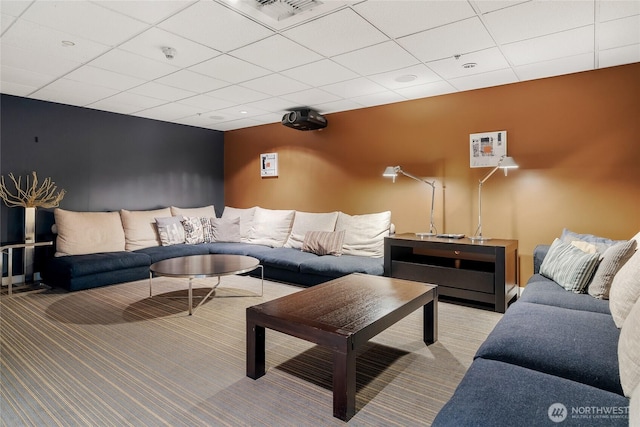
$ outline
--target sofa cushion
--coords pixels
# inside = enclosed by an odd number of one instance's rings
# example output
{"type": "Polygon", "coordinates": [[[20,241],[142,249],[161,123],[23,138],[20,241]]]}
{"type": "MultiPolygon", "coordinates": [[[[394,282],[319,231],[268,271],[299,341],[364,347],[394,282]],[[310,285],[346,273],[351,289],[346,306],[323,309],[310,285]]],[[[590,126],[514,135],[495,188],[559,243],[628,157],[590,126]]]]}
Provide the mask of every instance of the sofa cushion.
{"type": "Polygon", "coordinates": [[[166,259],[184,256],[195,255],[201,255],[208,254],[209,252],[208,248],[201,245],[176,244],[178,245],[154,247],[145,248],[136,251],[133,253],[142,253],[148,255],[151,259],[151,263],[153,263],[166,259]]]}
{"type": "Polygon", "coordinates": [[[185,243],[185,235],[184,228],[182,224],[183,216],[172,216],[170,217],[166,217],[156,218],[156,224],[162,247],[163,246],[167,246],[185,243]]]}
{"type": "Polygon", "coordinates": [[[591,279],[599,261],[599,255],[596,253],[589,254],[570,244],[562,242],[560,239],[555,239],[542,263],[540,270],[540,274],[555,281],[569,291],[577,293],[581,293],[586,287],[591,279]]]}
{"type": "Polygon", "coordinates": [[[361,273],[375,275],[382,275],[384,272],[383,260],[380,258],[376,258],[346,255],[340,257],[328,256],[316,256],[315,258],[305,261],[300,264],[300,273],[312,274],[334,278],[341,277],[353,273],[361,273]]]}
{"type": "Polygon", "coordinates": [[[201,207],[195,208],[181,208],[173,206],[170,207],[171,213],[173,216],[204,217],[209,218],[216,217],[215,209],[213,205],[201,207]]]}
{"type": "Polygon", "coordinates": [[[245,255],[251,252],[256,254],[262,248],[267,249],[271,249],[266,247],[239,242],[233,243],[224,243],[214,242],[201,245],[208,249],[210,253],[245,255]]]}
{"type": "Polygon", "coordinates": [[[588,294],[595,298],[604,299],[608,299],[611,285],[616,274],[619,270],[633,255],[636,248],[636,240],[630,240],[618,243],[608,248],[602,256],[602,259],[588,287],[588,294]]]}
{"type": "Polygon", "coordinates": [[[125,250],[125,235],[119,212],[77,212],[55,208],[54,217],[57,230],[56,247],[57,255],[79,255],[106,252],[116,252],[125,250]]]}
{"type": "Polygon", "coordinates": [[[338,212],[324,213],[313,213],[296,211],[292,228],[290,234],[284,247],[290,248],[301,249],[306,233],[310,231],[322,231],[331,232],[335,230],[336,223],[338,216],[338,212]]]}
{"type": "Polygon", "coordinates": [[[120,213],[125,236],[125,249],[131,251],[148,247],[161,245],[160,237],[157,230],[155,218],[162,217],[167,217],[171,216],[171,211],[169,207],[161,209],[144,211],[135,211],[121,210],[120,213]]]}
{"type": "Polygon", "coordinates": [[[326,255],[341,256],[343,251],[343,245],[345,233],[345,229],[340,231],[331,232],[317,231],[310,231],[306,233],[301,251],[312,253],[318,255],[326,255]]]}
{"type": "Polygon", "coordinates": [[[55,275],[65,280],[75,277],[88,276],[100,273],[122,270],[138,267],[149,267],[151,263],[151,259],[147,254],[124,251],[116,252],[98,253],[54,258],[49,261],[47,268],[49,275],[55,275]]]}
{"type": "Polygon", "coordinates": [[[210,221],[212,229],[212,242],[241,242],[240,225],[240,217],[235,218],[210,218],[210,221]]]}
{"type": "Polygon", "coordinates": [[[283,247],[290,233],[295,213],[295,210],[281,210],[265,209],[257,206],[256,208],[248,238],[247,243],[262,245],[273,247],[283,247]]]}
{"type": "Polygon", "coordinates": [[[634,389],[640,386],[640,301],[637,301],[624,322],[620,335],[618,346],[620,377],[623,390],[626,396],[630,397],[634,389]]]}
{"type": "Polygon", "coordinates": [[[503,361],[572,380],[617,393],[622,394],[618,366],[617,350],[619,333],[610,315],[530,303],[519,301],[510,307],[478,350],[476,357],[503,361]]]}
{"type": "Polygon", "coordinates": [[[307,261],[316,259],[318,256],[311,253],[304,252],[298,249],[288,248],[269,248],[269,250],[257,253],[254,253],[260,260],[263,265],[274,267],[296,272],[300,272],[300,265],[307,261]]]}
{"type": "Polygon", "coordinates": [[[472,364],[457,388],[453,396],[438,413],[431,426],[436,427],[497,426],[549,426],[553,425],[570,426],[627,426],[629,421],[626,415],[628,400],[622,396],[587,385],[522,367],[494,360],[476,359],[472,364]],[[615,414],[593,414],[585,415],[585,409],[602,408],[607,411],[615,411],[615,414]],[[554,407],[567,412],[556,412],[556,418],[552,421],[554,407]]]}
{"type": "Polygon", "coordinates": [[[623,265],[615,276],[612,283],[610,293],[610,309],[614,320],[617,326],[621,328],[627,315],[640,296],[640,251],[636,251],[632,257],[623,265]]]}
{"type": "Polygon", "coordinates": [[[555,282],[539,274],[534,274],[527,283],[520,298],[520,301],[547,305],[577,310],[589,311],[606,314],[611,314],[609,308],[609,302],[605,300],[596,299],[586,294],[577,294],[567,291],[555,282]]]}
{"type": "Polygon", "coordinates": [[[346,230],[345,236],[343,254],[367,257],[381,258],[384,254],[384,238],[389,235],[389,231],[391,223],[391,211],[377,213],[360,215],[349,215],[339,211],[335,231],[346,230]]]}

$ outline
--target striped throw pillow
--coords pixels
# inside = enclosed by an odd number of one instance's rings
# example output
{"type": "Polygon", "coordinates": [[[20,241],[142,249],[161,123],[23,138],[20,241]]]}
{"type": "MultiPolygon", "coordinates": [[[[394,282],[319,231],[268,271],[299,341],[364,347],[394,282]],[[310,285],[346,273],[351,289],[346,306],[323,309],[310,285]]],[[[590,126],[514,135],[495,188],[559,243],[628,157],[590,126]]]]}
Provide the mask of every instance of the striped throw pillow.
{"type": "Polygon", "coordinates": [[[552,244],[540,267],[540,274],[555,281],[568,291],[576,293],[582,293],[590,282],[594,272],[598,266],[599,256],[597,253],[589,254],[570,244],[564,243],[559,239],[556,238],[552,244]]]}
{"type": "Polygon", "coordinates": [[[341,256],[345,234],[345,230],[335,232],[311,231],[305,233],[302,249],[302,251],[313,253],[317,255],[328,255],[341,256]]]}

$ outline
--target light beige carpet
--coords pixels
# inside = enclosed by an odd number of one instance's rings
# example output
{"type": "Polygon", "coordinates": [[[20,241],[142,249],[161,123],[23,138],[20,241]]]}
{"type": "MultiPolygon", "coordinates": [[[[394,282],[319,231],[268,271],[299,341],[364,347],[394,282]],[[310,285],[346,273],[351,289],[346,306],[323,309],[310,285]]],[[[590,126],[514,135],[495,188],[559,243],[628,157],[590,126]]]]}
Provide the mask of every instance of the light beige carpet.
{"type": "MultiPolygon", "coordinates": [[[[70,293],[55,291],[1,299],[0,306],[0,410],[2,425],[14,426],[328,426],[346,424],[332,417],[331,355],[327,350],[301,340],[268,330],[266,342],[267,375],[255,381],[245,376],[245,308],[302,289],[294,286],[265,281],[263,297],[224,298],[236,294],[251,294],[259,289],[260,279],[233,276],[225,278],[214,299],[207,302],[192,316],[187,316],[187,299],[150,298],[147,280],[70,293]]],[[[450,397],[471,362],[474,353],[502,315],[496,313],[439,302],[439,341],[428,347],[422,342],[422,310],[417,311],[373,339],[357,359],[357,412],[347,425],[362,426],[406,426],[429,425],[438,411],[450,397]]],[[[154,280],[154,295],[185,296],[187,281],[179,279],[158,278],[154,280]]],[[[203,295],[205,282],[200,282],[196,294],[203,295]]]]}

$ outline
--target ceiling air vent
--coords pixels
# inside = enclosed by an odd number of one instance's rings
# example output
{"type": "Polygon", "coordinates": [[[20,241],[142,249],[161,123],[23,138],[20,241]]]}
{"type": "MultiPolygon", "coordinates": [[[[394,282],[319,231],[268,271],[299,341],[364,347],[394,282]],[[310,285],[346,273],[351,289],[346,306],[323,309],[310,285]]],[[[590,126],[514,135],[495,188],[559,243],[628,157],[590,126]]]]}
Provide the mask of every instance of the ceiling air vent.
{"type": "Polygon", "coordinates": [[[261,12],[278,21],[279,21],[289,18],[307,10],[309,10],[322,4],[322,2],[314,0],[255,0],[249,3],[249,4],[261,12]]]}

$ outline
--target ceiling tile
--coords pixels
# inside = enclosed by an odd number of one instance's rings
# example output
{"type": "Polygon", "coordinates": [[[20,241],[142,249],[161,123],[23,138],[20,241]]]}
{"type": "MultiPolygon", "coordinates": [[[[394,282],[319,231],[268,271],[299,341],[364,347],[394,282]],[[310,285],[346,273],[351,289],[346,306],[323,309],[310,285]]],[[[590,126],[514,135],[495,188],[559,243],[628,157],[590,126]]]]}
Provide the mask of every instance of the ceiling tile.
{"type": "Polygon", "coordinates": [[[577,55],[594,51],[593,26],[584,27],[544,36],[504,45],[502,49],[505,55],[514,66],[518,66],[533,63],[577,55]]]}
{"type": "Polygon", "coordinates": [[[603,23],[599,26],[598,36],[598,44],[600,49],[607,49],[640,43],[640,15],[629,17],[603,23]]]}
{"type": "Polygon", "coordinates": [[[294,79],[315,86],[321,86],[346,80],[352,79],[358,77],[358,74],[328,59],[315,62],[298,67],[283,71],[280,73],[294,79]]]}
{"type": "Polygon", "coordinates": [[[58,77],[80,66],[81,63],[56,57],[52,55],[44,54],[35,55],[29,51],[8,45],[2,45],[0,52],[0,62],[4,65],[10,66],[18,69],[22,69],[49,75],[53,77],[58,77]]]}
{"type": "Polygon", "coordinates": [[[457,92],[457,90],[447,82],[443,81],[430,83],[395,90],[401,95],[408,99],[415,99],[440,95],[457,92]]]}
{"type": "Polygon", "coordinates": [[[233,51],[233,56],[244,60],[250,63],[275,71],[280,71],[323,59],[320,55],[280,35],[275,35],[270,37],[233,51]]]}
{"type": "Polygon", "coordinates": [[[333,60],[342,65],[362,75],[369,75],[376,74],[403,68],[414,65],[420,62],[416,58],[408,53],[393,41],[389,41],[373,46],[368,47],[357,51],[344,54],[334,57],[333,60]]]}
{"type": "Polygon", "coordinates": [[[135,113],[136,116],[151,118],[153,119],[170,121],[193,115],[200,111],[196,108],[176,103],[172,103],[151,108],[135,113]]]}
{"type": "Polygon", "coordinates": [[[204,111],[209,111],[226,108],[237,104],[236,102],[220,99],[211,96],[203,95],[198,95],[192,97],[180,100],[179,103],[191,106],[196,107],[204,111]]]}
{"type": "Polygon", "coordinates": [[[215,130],[226,131],[230,131],[232,130],[261,125],[262,123],[256,121],[251,119],[242,119],[213,124],[208,127],[215,130]]]}
{"type": "Polygon", "coordinates": [[[580,27],[594,24],[594,3],[590,1],[532,1],[485,14],[484,18],[489,30],[499,44],[504,44],[580,27]]]}
{"type": "Polygon", "coordinates": [[[170,47],[175,49],[175,54],[173,59],[169,60],[170,64],[181,67],[188,67],[212,58],[219,55],[220,52],[157,28],[152,28],[119,46],[119,48],[145,57],[159,61],[163,61],[167,60],[162,50],[163,47],[170,47]]]}
{"type": "Polygon", "coordinates": [[[0,79],[0,92],[4,94],[26,97],[35,90],[37,89],[36,87],[23,85],[15,82],[7,81],[0,79]]]}
{"type": "Polygon", "coordinates": [[[476,7],[477,6],[481,13],[485,13],[517,5],[519,3],[521,3],[532,0],[484,0],[482,1],[475,2],[476,7]]]}
{"type": "Polygon", "coordinates": [[[322,89],[335,95],[340,97],[347,98],[362,96],[385,91],[386,89],[378,84],[366,78],[357,78],[352,80],[337,83],[329,85],[323,86],[322,89]]]}
{"type": "Polygon", "coordinates": [[[251,119],[255,121],[259,122],[262,124],[277,123],[281,123],[282,118],[282,114],[272,113],[268,113],[263,115],[253,116],[251,119]]]}
{"type": "Polygon", "coordinates": [[[369,1],[355,5],[354,9],[375,26],[391,37],[396,38],[415,33],[465,19],[474,16],[475,12],[468,2],[463,1],[369,1]]]}
{"type": "Polygon", "coordinates": [[[127,92],[121,92],[102,101],[118,105],[131,106],[136,111],[145,109],[164,104],[166,101],[161,100],[127,92]]]}
{"type": "Polygon", "coordinates": [[[282,96],[281,98],[292,102],[291,107],[302,107],[306,106],[311,107],[314,105],[340,100],[340,97],[323,90],[315,88],[282,96]]]}
{"type": "Polygon", "coordinates": [[[477,17],[465,20],[398,39],[397,42],[422,61],[427,62],[452,57],[457,54],[464,54],[484,49],[495,46],[493,39],[487,31],[481,21],[477,17]]]}
{"type": "Polygon", "coordinates": [[[38,99],[65,103],[73,105],[83,106],[97,101],[115,94],[117,91],[109,88],[78,82],[71,81],[66,79],[59,79],[34,93],[32,97],[38,99]]]}
{"type": "Polygon", "coordinates": [[[406,98],[395,92],[391,91],[385,91],[376,93],[352,98],[353,101],[361,105],[366,107],[370,107],[404,101],[406,101],[406,98]]]}
{"type": "Polygon", "coordinates": [[[631,63],[640,62],[640,44],[638,44],[617,48],[599,51],[599,68],[622,65],[631,63]]]}
{"type": "Polygon", "coordinates": [[[441,78],[431,70],[423,64],[413,66],[388,72],[369,76],[369,79],[374,81],[388,89],[395,89],[433,82],[441,80],[441,78]],[[415,77],[412,81],[398,81],[397,78],[410,77],[415,77]]]}
{"type": "Polygon", "coordinates": [[[242,86],[271,95],[276,96],[299,91],[310,88],[310,86],[282,75],[278,74],[272,74],[267,76],[256,79],[243,83],[242,86]]]}
{"type": "Polygon", "coordinates": [[[61,1],[42,1],[34,2],[20,18],[85,38],[96,42],[114,46],[143,31],[148,25],[134,19],[85,1],[61,1]]]}
{"type": "Polygon", "coordinates": [[[213,1],[201,1],[187,8],[158,25],[161,28],[223,52],[228,52],[274,34],[274,32],[244,16],[234,12],[230,9],[213,1]]]}
{"type": "Polygon", "coordinates": [[[616,19],[640,14],[640,2],[636,0],[618,0],[612,1],[598,1],[599,11],[599,18],[600,22],[603,22],[616,19]]]}
{"type": "Polygon", "coordinates": [[[134,113],[137,111],[141,110],[141,108],[137,106],[119,102],[112,98],[103,99],[93,103],[86,105],[87,108],[91,108],[106,111],[122,114],[126,114],[126,115],[134,113]]]}
{"type": "Polygon", "coordinates": [[[292,40],[296,41],[325,56],[332,56],[380,43],[387,40],[386,36],[365,20],[350,9],[345,9],[311,21],[286,31],[282,33],[292,40]]]}
{"type": "Polygon", "coordinates": [[[3,82],[9,82],[27,87],[32,87],[31,91],[41,87],[52,81],[54,77],[37,71],[20,69],[8,66],[3,64],[0,68],[0,76],[3,82]]]}
{"type": "Polygon", "coordinates": [[[464,91],[496,86],[519,82],[518,78],[510,67],[501,70],[491,71],[490,72],[457,78],[449,81],[454,87],[460,91],[464,91]]]}
{"type": "Polygon", "coordinates": [[[270,112],[277,113],[281,116],[286,111],[291,109],[292,105],[291,101],[280,98],[274,97],[276,98],[270,98],[263,100],[250,103],[247,104],[248,106],[257,108],[266,111],[270,112]]]}
{"type": "Polygon", "coordinates": [[[205,127],[212,124],[214,121],[205,114],[195,114],[197,115],[192,115],[175,120],[176,123],[192,126],[201,127],[205,127]]]}
{"type": "Polygon", "coordinates": [[[185,0],[171,1],[167,0],[157,1],[142,0],[144,1],[132,0],[121,0],[119,1],[110,0],[106,1],[93,1],[98,5],[121,13],[150,24],[154,24],[187,7],[195,2],[195,0],[185,0]]]}
{"type": "Polygon", "coordinates": [[[218,79],[232,83],[238,83],[264,76],[271,73],[271,72],[261,67],[246,62],[228,55],[222,55],[197,65],[190,67],[190,70],[218,79]]]}
{"type": "Polygon", "coordinates": [[[12,16],[13,17],[17,17],[21,14],[31,5],[31,1],[18,0],[14,1],[10,0],[2,0],[0,7],[0,12],[4,15],[12,16]]]}
{"type": "Polygon", "coordinates": [[[66,75],[65,78],[76,81],[85,83],[94,84],[106,87],[123,91],[145,83],[145,80],[128,76],[107,70],[90,66],[83,66],[66,75]]]}
{"type": "Polygon", "coordinates": [[[0,34],[4,33],[16,19],[14,17],[7,15],[1,14],[0,17],[0,34]]]}
{"type": "Polygon", "coordinates": [[[208,95],[225,100],[231,101],[237,104],[244,104],[268,98],[268,95],[257,91],[239,86],[230,86],[223,88],[209,92],[208,95]]]}
{"type": "Polygon", "coordinates": [[[158,79],[156,81],[163,84],[194,92],[207,92],[230,85],[229,83],[188,70],[181,70],[158,79]]]}
{"type": "Polygon", "coordinates": [[[322,114],[327,114],[357,109],[364,107],[358,103],[351,100],[341,99],[343,100],[339,100],[318,105],[317,105],[315,109],[322,114]]]}
{"type": "Polygon", "coordinates": [[[148,82],[148,83],[138,86],[129,90],[128,92],[168,101],[175,101],[195,95],[194,92],[184,90],[154,82],[148,82]]]}
{"type": "Polygon", "coordinates": [[[515,72],[521,80],[528,80],[544,78],[559,75],[573,73],[590,70],[594,68],[594,59],[593,54],[589,53],[570,57],[557,59],[549,61],[534,63],[522,66],[515,67],[515,72]]]}
{"type": "Polygon", "coordinates": [[[498,48],[492,48],[481,51],[461,56],[459,59],[449,58],[438,61],[431,62],[427,65],[444,79],[448,79],[484,73],[509,67],[508,63],[498,48]],[[466,68],[462,65],[475,62],[476,66],[471,68],[466,68]]]}
{"type": "Polygon", "coordinates": [[[174,72],[178,70],[178,68],[166,62],[155,61],[132,53],[117,49],[113,49],[90,63],[90,65],[123,74],[138,78],[152,80],[174,72]]]}
{"type": "Polygon", "coordinates": [[[268,112],[263,110],[253,107],[246,105],[235,105],[237,106],[230,107],[223,109],[216,110],[215,114],[230,118],[242,119],[245,118],[251,118],[257,115],[263,115],[268,112]]]}

